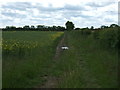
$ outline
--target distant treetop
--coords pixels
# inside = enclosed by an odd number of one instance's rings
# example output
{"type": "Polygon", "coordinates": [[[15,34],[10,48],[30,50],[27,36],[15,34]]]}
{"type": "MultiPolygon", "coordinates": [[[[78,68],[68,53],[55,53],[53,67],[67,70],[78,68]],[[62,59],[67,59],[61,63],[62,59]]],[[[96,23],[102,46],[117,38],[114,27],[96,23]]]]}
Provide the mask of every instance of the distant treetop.
{"type": "Polygon", "coordinates": [[[74,22],[68,21],[67,21],[65,25],[67,30],[69,31],[74,29],[75,27],[73,23],[74,22]]]}

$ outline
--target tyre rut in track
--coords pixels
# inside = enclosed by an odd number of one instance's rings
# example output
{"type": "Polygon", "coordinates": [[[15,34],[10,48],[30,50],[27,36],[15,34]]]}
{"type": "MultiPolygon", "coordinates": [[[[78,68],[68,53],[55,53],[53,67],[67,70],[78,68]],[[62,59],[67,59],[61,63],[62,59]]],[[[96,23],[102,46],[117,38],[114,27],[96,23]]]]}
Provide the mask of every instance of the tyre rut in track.
{"type": "MultiPolygon", "coordinates": [[[[47,76],[42,77],[46,79],[46,82],[39,86],[36,87],[39,88],[56,88],[57,84],[59,80],[59,78],[47,75],[47,76]]],[[[56,48],[56,52],[54,57],[53,60],[56,61],[58,60],[63,50],[62,51],[61,47],[66,45],[65,42],[66,34],[64,34],[62,38],[58,44],[56,48]]]]}

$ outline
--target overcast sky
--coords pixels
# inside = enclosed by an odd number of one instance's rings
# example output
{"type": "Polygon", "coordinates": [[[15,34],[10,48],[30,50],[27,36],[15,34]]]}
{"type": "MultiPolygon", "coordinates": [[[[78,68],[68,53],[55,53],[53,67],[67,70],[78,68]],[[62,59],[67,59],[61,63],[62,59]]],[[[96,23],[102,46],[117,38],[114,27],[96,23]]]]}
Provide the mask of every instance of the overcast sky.
{"type": "Polygon", "coordinates": [[[61,26],[65,26],[65,24],[68,20],[71,21],[75,24],[75,27],[92,27],[90,26],[99,27],[103,25],[117,24],[118,22],[118,1],[116,0],[76,0],[0,0],[0,27],[11,26],[11,25],[16,26],[33,25],[39,25],[54,26],[52,25],[61,26]]]}

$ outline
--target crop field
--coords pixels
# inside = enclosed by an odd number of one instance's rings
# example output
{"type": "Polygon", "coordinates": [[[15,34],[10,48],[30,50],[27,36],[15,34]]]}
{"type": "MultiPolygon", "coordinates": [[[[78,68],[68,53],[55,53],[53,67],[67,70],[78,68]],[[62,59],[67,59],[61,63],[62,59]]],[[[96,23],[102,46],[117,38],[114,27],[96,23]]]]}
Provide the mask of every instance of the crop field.
{"type": "Polygon", "coordinates": [[[40,87],[47,88],[117,88],[118,86],[118,74],[117,76],[118,70],[118,53],[117,49],[118,37],[117,30],[109,29],[111,30],[107,30],[97,31],[93,32],[88,30],[82,31],[70,31],[60,32],[50,31],[46,32],[38,31],[7,31],[3,32],[3,36],[1,46],[2,46],[3,66],[3,88],[42,88],[40,87]],[[56,48],[60,43],[60,41],[65,45],[69,47],[69,49],[67,50],[63,50],[60,52],[60,56],[54,60],[54,57],[56,53],[56,48]]]}
{"type": "Polygon", "coordinates": [[[3,37],[2,39],[3,43],[1,44],[2,46],[3,64],[3,88],[5,87],[9,88],[10,87],[14,88],[17,87],[27,87],[34,86],[34,83],[40,83],[45,80],[42,79],[44,78],[37,78],[39,77],[47,73],[48,73],[48,69],[52,62],[52,58],[54,55],[56,48],[57,42],[63,33],[64,32],[33,32],[35,31],[29,32],[20,31],[16,32],[11,32],[7,31],[9,32],[4,32],[2,33],[3,37]],[[31,84],[32,82],[32,86],[31,84]]]}

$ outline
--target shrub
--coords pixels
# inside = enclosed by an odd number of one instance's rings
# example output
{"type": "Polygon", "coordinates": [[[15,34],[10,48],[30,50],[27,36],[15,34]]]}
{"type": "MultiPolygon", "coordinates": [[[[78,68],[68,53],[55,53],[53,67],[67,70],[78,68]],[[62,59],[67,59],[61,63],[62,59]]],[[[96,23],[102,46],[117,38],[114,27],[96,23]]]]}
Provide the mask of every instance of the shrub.
{"type": "Polygon", "coordinates": [[[117,30],[113,29],[111,30],[112,29],[107,29],[105,30],[100,33],[100,38],[99,36],[101,44],[105,46],[110,47],[112,48],[117,47],[118,39],[118,37],[117,30]]]}

